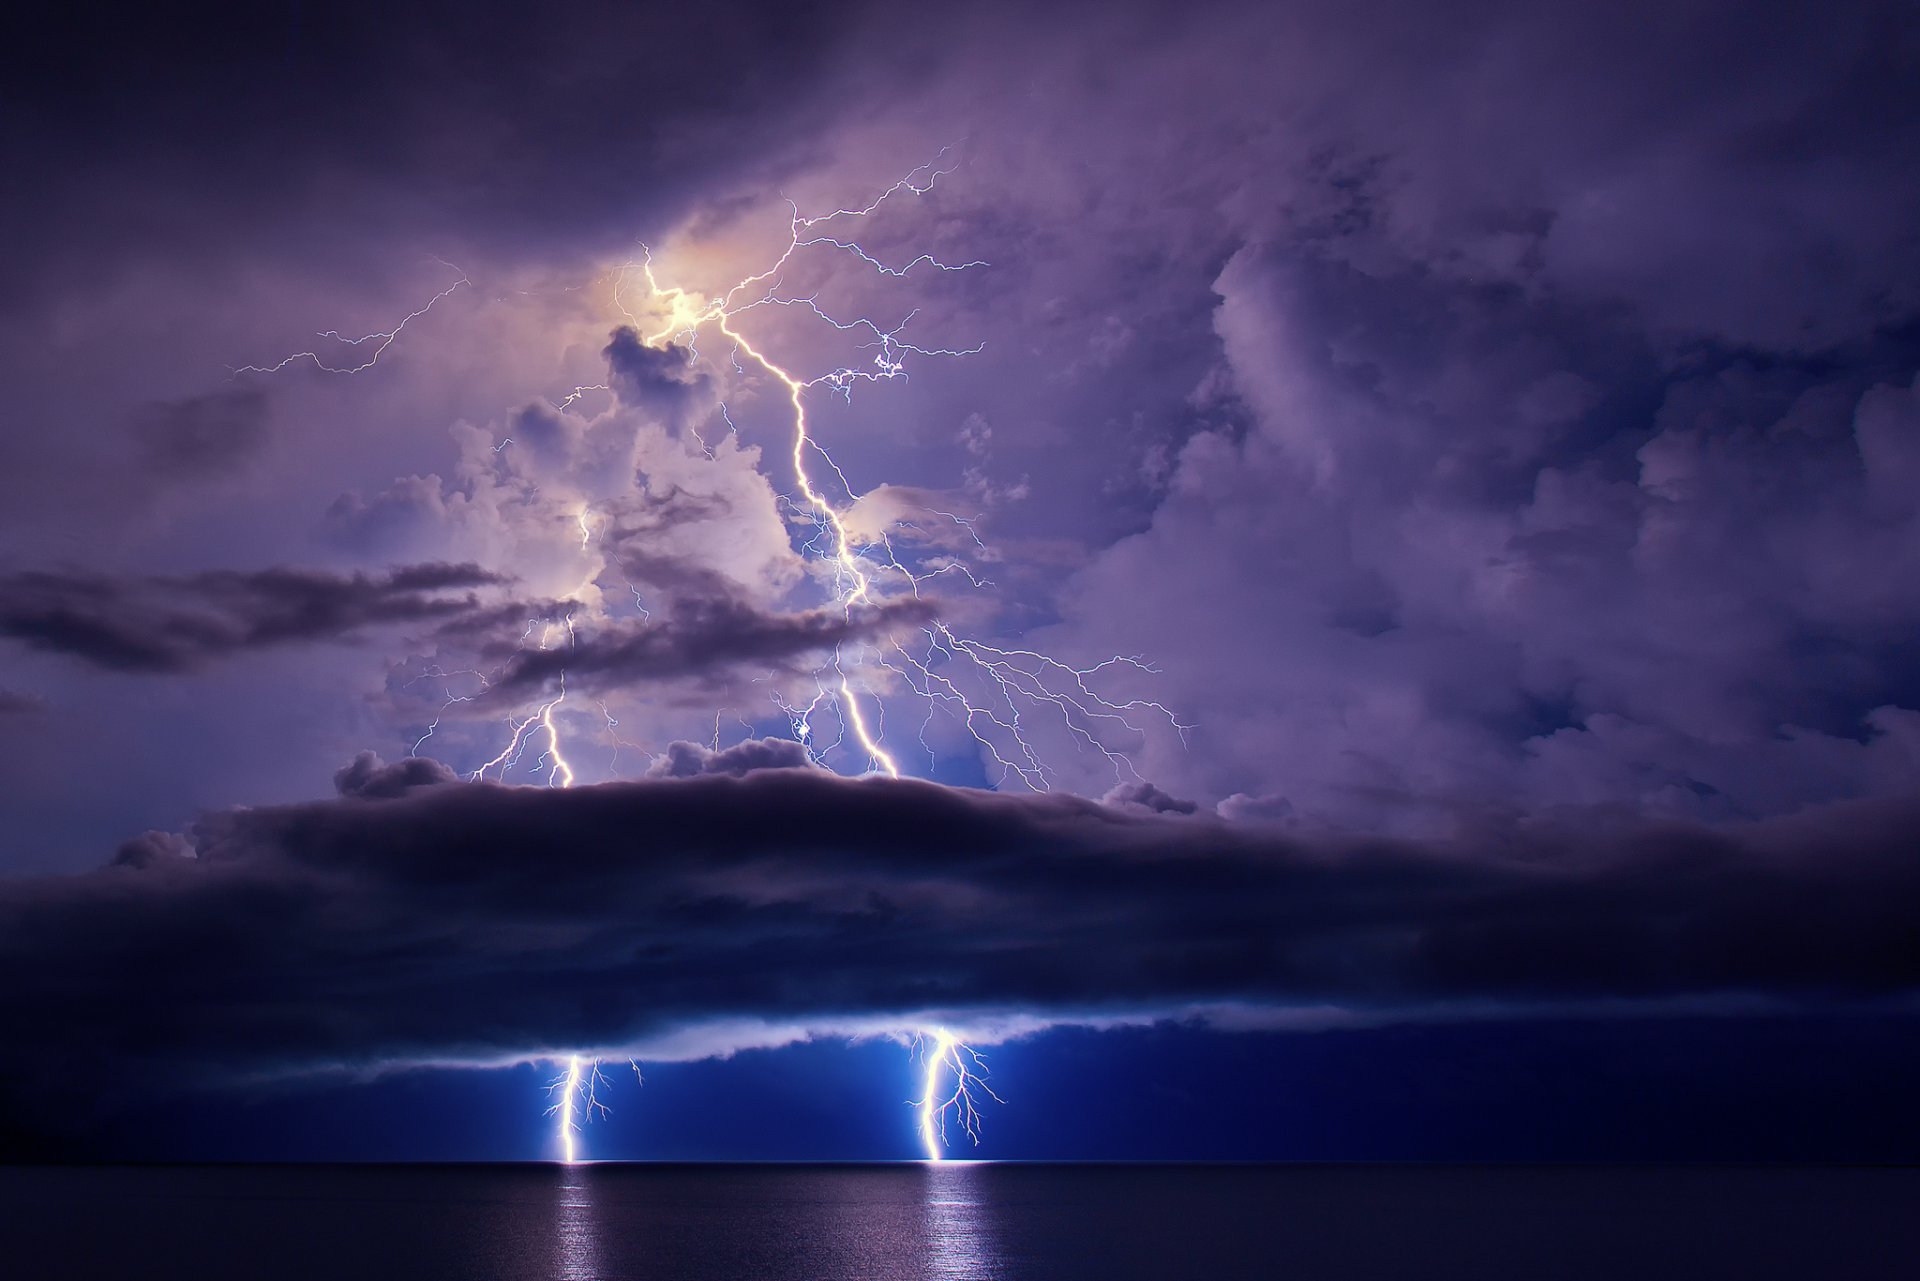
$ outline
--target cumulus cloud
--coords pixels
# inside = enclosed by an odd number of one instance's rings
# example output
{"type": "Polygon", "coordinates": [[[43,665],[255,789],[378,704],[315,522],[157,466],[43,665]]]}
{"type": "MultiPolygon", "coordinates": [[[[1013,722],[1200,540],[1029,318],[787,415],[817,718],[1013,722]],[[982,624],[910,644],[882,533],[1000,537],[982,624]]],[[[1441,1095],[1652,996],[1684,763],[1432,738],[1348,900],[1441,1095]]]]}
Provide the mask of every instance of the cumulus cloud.
{"type": "Polygon", "coordinates": [[[336,773],[334,779],[336,789],[341,796],[374,799],[390,799],[404,795],[413,788],[457,781],[457,775],[443,763],[429,758],[410,757],[391,764],[384,763],[377,753],[364,751],[357,754],[351,762],[336,773]]]}
{"type": "Polygon", "coordinates": [[[373,574],[278,568],[255,571],[210,571],[183,577],[133,577],[71,571],[22,571],[0,576],[0,634],[36,650],[63,655],[98,668],[125,672],[179,673],[242,653],[292,645],[345,640],[375,626],[452,621],[481,608],[473,589],[498,585],[505,580],[472,564],[417,564],[373,574]]]}
{"type": "Polygon", "coordinates": [[[602,354],[607,362],[611,387],[624,403],[653,405],[676,417],[685,412],[695,396],[710,385],[710,379],[690,358],[691,352],[677,345],[652,346],[646,343],[631,325],[616,328],[602,354]]]}
{"type": "Polygon", "coordinates": [[[607,386],[593,401],[529,402],[487,427],[464,422],[451,429],[458,456],[446,473],[406,475],[371,493],[354,489],[338,496],[327,509],[323,531],[329,539],[362,555],[477,560],[509,566],[535,594],[580,600],[591,612],[616,604],[650,582],[650,575],[669,567],[678,575],[701,574],[709,585],[704,594],[742,596],[770,606],[802,576],[772,485],[759,471],[760,452],[725,434],[709,449],[691,427],[713,408],[708,375],[691,365],[683,347],[645,348],[631,329],[621,328],[603,353],[607,386]]]}
{"type": "Polygon", "coordinates": [[[1191,746],[1152,744],[1140,770],[1181,791],[1322,824],[1439,831],[1475,810],[1606,803],[1707,819],[1776,813],[1831,798],[1896,790],[1916,763],[1908,723],[1920,706],[1913,628],[1920,625],[1920,490],[1903,483],[1920,429],[1909,375],[1890,383],[1880,368],[1774,366],[1731,351],[1670,375],[1643,364],[1642,340],[1596,312],[1440,277],[1416,263],[1351,265],[1250,248],[1234,256],[1216,282],[1224,371],[1247,428],[1204,432],[1187,443],[1149,529],[1100,555],[1076,585],[1070,641],[1165,656],[1162,676],[1133,688],[1165,698],[1199,727],[1191,746]]]}
{"type": "Polygon", "coordinates": [[[657,779],[686,778],[714,775],[740,777],[759,770],[813,768],[813,762],[802,744],[793,739],[748,739],[721,750],[682,740],[672,742],[648,770],[648,777],[657,779]]]}
{"type": "Polygon", "coordinates": [[[565,1049],[732,1048],[716,1029],[911,1027],[929,1018],[987,1027],[1309,1007],[1413,1019],[1461,1009],[1673,1001],[1819,1003],[1908,999],[1920,985],[1920,960],[1907,910],[1920,886],[1909,838],[1920,813],[1911,795],[1723,830],[1623,819],[1490,827],[1472,840],[1426,843],[1299,838],[1206,817],[1125,811],[1062,795],[1015,797],[794,768],[719,769],[769,754],[761,743],[742,755],[684,753],[700,776],[555,790],[451,782],[426,763],[358,761],[343,773],[341,799],[210,814],[184,839],[149,834],[93,874],[0,883],[0,1018],[33,1031],[38,1068],[168,1081],[412,1062],[496,1062],[565,1049]]]}
{"type": "Polygon", "coordinates": [[[1101,798],[1106,805],[1168,815],[1187,815],[1198,813],[1198,803],[1176,797],[1145,781],[1117,785],[1101,798]]]}

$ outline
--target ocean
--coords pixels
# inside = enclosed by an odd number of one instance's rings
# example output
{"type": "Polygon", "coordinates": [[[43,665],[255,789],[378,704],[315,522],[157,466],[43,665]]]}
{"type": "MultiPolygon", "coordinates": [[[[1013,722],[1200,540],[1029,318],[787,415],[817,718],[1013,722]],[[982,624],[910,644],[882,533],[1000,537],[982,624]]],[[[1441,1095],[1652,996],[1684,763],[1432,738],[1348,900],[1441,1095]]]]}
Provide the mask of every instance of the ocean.
{"type": "Polygon", "coordinates": [[[1212,1281],[1229,1278],[1503,1278],[1644,1281],[1659,1279],[1920,1277],[1920,1169],[1082,1165],[951,1163],[938,1165],[605,1165],[0,1167],[0,1275],[19,1281],[186,1278],[196,1281],[529,1281],[933,1281],[1212,1281]]]}

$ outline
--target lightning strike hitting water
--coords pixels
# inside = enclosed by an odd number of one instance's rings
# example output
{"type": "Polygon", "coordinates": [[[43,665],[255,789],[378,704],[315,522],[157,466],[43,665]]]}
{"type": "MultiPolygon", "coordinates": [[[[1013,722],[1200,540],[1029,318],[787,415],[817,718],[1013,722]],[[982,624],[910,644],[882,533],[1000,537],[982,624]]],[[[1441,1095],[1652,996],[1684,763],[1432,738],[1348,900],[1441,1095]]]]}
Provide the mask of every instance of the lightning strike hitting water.
{"type": "Polygon", "coordinates": [[[983,1057],[940,1027],[922,1033],[917,1042],[924,1059],[923,1095],[917,1103],[921,1143],[929,1162],[943,1161],[949,1116],[977,1146],[981,1119],[979,1107],[982,1097],[1003,1103],[987,1082],[988,1073],[983,1057]]]}
{"type": "Polygon", "coordinates": [[[549,1097],[555,1099],[547,1114],[557,1118],[556,1135],[564,1163],[573,1164],[578,1160],[577,1140],[582,1121],[609,1114],[609,1109],[598,1099],[598,1090],[609,1083],[600,1071],[598,1061],[575,1054],[569,1056],[565,1071],[548,1084],[549,1097]]]}

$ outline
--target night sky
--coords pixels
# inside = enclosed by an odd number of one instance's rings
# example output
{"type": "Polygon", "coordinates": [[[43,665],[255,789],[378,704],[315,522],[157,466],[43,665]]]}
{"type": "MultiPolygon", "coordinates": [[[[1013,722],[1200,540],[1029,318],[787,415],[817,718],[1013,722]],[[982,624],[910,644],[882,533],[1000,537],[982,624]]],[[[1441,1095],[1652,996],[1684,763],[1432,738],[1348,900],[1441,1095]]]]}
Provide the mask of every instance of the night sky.
{"type": "Polygon", "coordinates": [[[0,1156],[63,1159],[543,1159],[559,1155],[546,1085],[576,1055],[608,1076],[581,1151],[602,1159],[914,1160],[927,1049],[946,1028],[991,1068],[977,1148],[949,1115],[949,1154],[1035,1159],[1920,1160],[1920,224],[1920,21],[1909,4],[1267,2],[974,5],[161,6],[10,18],[3,49],[0,322],[0,1156]]]}

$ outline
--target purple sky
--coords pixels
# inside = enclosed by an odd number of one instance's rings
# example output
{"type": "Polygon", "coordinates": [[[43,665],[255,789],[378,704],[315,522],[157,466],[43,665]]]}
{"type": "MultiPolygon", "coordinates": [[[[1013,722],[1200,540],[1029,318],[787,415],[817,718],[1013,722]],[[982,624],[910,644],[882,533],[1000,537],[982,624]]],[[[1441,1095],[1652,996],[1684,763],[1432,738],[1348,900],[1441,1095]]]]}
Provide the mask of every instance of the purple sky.
{"type": "MultiPolygon", "coordinates": [[[[366,24],[334,12],[132,18],[86,40],[56,25],[27,35],[5,119],[13,172],[27,174],[0,211],[13,263],[0,287],[0,974],[29,974],[103,936],[123,940],[101,971],[159,964],[152,1000],[206,992],[195,948],[227,946],[283,981],[289,1011],[360,1010],[348,1033],[281,1038],[253,1028],[261,1067],[510,1057],[583,1039],[597,1046],[777,1042],[793,1029],[856,1031],[922,1009],[970,1010],[983,1028],[1222,1007],[1367,1010],[1369,1018],[1465,1002],[1908,1000],[1920,968],[1875,899],[1907,886],[1920,795],[1920,32],[1900,5],[1000,5],[910,19],[887,7],[572,11],[535,18],[427,6],[366,24]],[[716,768],[714,749],[789,734],[834,649],[902,771],[1003,800],[908,787],[899,803],[983,832],[942,872],[913,820],[896,832],[892,904],[932,931],[923,954],[883,929],[871,974],[828,948],[787,990],[715,980],[643,1019],[542,1002],[567,983],[631,981],[568,890],[549,916],[523,920],[524,874],[469,885],[443,856],[417,874],[360,866],[338,835],[393,851],[459,832],[505,794],[450,781],[504,748],[511,722],[573,682],[554,714],[579,785],[653,779],[570,798],[527,797],[522,853],[563,883],[632,848],[619,903],[687,893],[685,857],[742,913],[783,902],[818,929],[891,881],[868,864],[868,789],[798,775],[804,839],[774,822],[703,854],[697,806],[767,805],[775,784],[675,778],[716,768]],[[622,326],[662,315],[638,274],[644,241],[663,282],[707,293],[766,265],[801,214],[865,206],[904,174],[939,180],[854,226],[896,279],[830,247],[807,249],[777,283],[906,339],[971,355],[906,357],[909,378],[806,396],[836,504],[870,557],[885,536],[922,571],[966,562],[875,612],[836,609],[835,586],[807,545],[783,390],[709,328],[693,347],[647,346],[622,326]],[[1025,745],[874,664],[893,640],[925,655],[928,619],[999,648],[1100,669],[1089,686],[1126,720],[1059,717],[1057,704],[1020,706],[1025,745]],[[445,909],[463,940],[418,969],[396,972],[397,1011],[367,1012],[321,977],[371,930],[373,956],[415,940],[385,918],[445,909]],[[551,959],[510,993],[515,1016],[486,1033],[408,1028],[408,1003],[507,1001],[491,974],[516,955],[551,959]],[[1020,902],[1005,947],[1057,958],[1030,986],[978,958],[987,904],[1020,902]],[[1030,836],[1032,859],[1080,858],[1097,893],[991,860],[1000,822],[1030,836]],[[287,355],[353,359],[314,333],[386,331],[429,301],[368,369],[346,376],[287,355]],[[1318,920],[1294,921],[1289,876],[1336,881],[1318,920]],[[206,923],[277,902],[286,938],[206,923]],[[1582,939],[1545,963],[1516,940],[1582,939]]],[[[762,308],[740,330],[803,378],[870,359],[850,337],[792,305],[762,308]]],[[[769,943],[757,927],[681,940],[716,975],[769,943]]],[[[94,1028],[74,1053],[153,1053],[156,1033],[94,1028]]],[[[807,766],[799,748],[754,742],[717,769],[807,766]]],[[[824,703],[813,725],[820,764],[859,774],[824,703]]],[[[188,1046],[173,1067],[193,1072],[234,1049],[223,1034],[188,1046]]],[[[992,705],[982,668],[934,666],[992,705]]],[[[505,781],[544,782],[531,749],[505,781]]]]}

